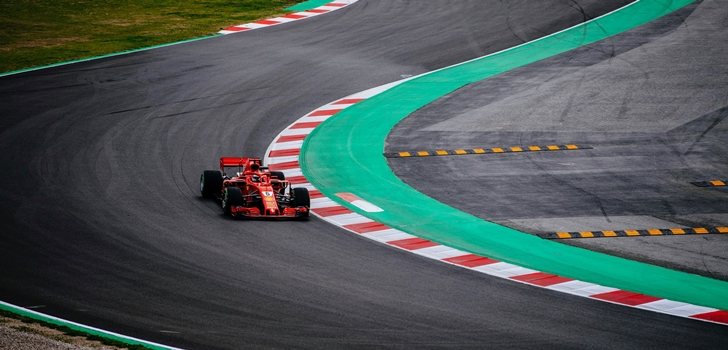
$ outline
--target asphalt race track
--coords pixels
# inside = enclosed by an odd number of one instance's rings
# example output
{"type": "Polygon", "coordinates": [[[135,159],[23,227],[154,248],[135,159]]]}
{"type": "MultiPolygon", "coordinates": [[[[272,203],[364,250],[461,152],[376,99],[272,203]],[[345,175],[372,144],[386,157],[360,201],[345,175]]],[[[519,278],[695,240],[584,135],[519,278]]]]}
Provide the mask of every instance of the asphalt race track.
{"type": "Polygon", "coordinates": [[[507,48],[624,5],[626,1],[422,1],[365,0],[337,12],[290,24],[123,56],[0,78],[0,199],[0,300],[120,333],[170,345],[200,349],[256,347],[368,347],[651,348],[715,348],[726,345],[727,327],[642,311],[566,295],[488,277],[381,246],[312,218],[309,222],[247,222],[224,219],[215,203],[199,199],[198,177],[201,170],[215,167],[218,155],[261,155],[272,138],[289,123],[320,105],[361,90],[507,48]]]}

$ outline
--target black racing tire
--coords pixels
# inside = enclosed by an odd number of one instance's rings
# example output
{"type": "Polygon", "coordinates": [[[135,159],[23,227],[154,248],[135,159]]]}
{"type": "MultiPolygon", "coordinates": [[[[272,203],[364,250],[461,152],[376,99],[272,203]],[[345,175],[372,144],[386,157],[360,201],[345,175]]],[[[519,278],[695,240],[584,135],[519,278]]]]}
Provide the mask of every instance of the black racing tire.
{"type": "Polygon", "coordinates": [[[222,175],[220,171],[212,170],[206,170],[201,174],[200,181],[200,187],[201,195],[206,198],[212,198],[219,194],[222,189],[223,181],[222,175]]]}
{"type": "Polygon", "coordinates": [[[228,215],[232,215],[231,208],[234,206],[240,206],[244,205],[244,202],[242,192],[240,188],[234,187],[228,187],[223,191],[223,195],[221,203],[222,209],[224,214],[228,215]]]}
{"type": "Polygon", "coordinates": [[[309,193],[307,188],[292,188],[292,203],[294,207],[298,207],[302,206],[308,208],[310,207],[310,198],[309,193]]]}

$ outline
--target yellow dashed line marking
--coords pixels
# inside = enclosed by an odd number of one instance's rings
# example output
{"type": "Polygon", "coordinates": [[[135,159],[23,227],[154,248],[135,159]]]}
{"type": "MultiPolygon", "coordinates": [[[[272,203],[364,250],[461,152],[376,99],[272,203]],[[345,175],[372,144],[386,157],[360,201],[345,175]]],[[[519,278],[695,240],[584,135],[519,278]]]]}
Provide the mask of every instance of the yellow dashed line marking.
{"type": "Polygon", "coordinates": [[[459,155],[478,154],[501,153],[537,152],[540,151],[559,151],[589,149],[592,147],[586,146],[579,146],[574,144],[562,145],[555,145],[540,146],[539,145],[523,146],[497,147],[491,148],[480,148],[454,149],[450,150],[444,149],[413,151],[406,151],[390,153],[385,153],[385,157],[395,158],[399,157],[403,158],[416,156],[419,157],[436,156],[459,155]]]}
{"type": "Polygon", "coordinates": [[[637,237],[675,235],[683,235],[728,234],[728,227],[723,226],[721,227],[711,227],[681,228],[657,229],[623,230],[586,231],[574,232],[566,232],[562,231],[553,233],[539,234],[540,237],[550,239],[600,238],[607,237],[637,237]]]}
{"type": "Polygon", "coordinates": [[[647,231],[649,235],[663,235],[663,233],[658,229],[649,229],[647,231]]]}
{"type": "Polygon", "coordinates": [[[571,234],[567,232],[557,232],[556,234],[558,238],[565,239],[571,238],[571,234]]]}
{"type": "Polygon", "coordinates": [[[704,181],[690,182],[693,184],[699,187],[725,187],[727,184],[728,180],[721,180],[715,179],[713,180],[704,181]]]}
{"type": "Polygon", "coordinates": [[[594,236],[594,234],[592,232],[588,231],[582,231],[584,232],[579,232],[582,238],[593,238],[594,236]]]}

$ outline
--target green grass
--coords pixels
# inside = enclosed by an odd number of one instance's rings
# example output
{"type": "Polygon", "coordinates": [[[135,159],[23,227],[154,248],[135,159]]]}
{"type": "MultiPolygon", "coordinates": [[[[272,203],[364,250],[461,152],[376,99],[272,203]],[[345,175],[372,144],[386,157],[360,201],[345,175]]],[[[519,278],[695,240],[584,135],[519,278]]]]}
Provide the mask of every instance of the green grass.
{"type": "Polygon", "coordinates": [[[239,24],[285,12],[285,8],[300,2],[300,0],[217,0],[186,1],[150,0],[124,1],[120,0],[16,0],[0,2],[0,72],[14,70],[162,44],[212,34],[226,26],[239,24]]]}

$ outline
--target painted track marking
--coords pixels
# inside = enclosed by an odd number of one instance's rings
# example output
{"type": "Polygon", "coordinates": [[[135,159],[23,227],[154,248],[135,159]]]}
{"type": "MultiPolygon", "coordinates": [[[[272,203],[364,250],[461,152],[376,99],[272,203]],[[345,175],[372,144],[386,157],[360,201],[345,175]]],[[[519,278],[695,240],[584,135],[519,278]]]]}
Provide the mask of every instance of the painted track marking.
{"type": "Polygon", "coordinates": [[[678,235],[693,235],[716,234],[728,234],[728,227],[696,227],[694,228],[644,229],[636,230],[635,229],[617,230],[591,231],[567,232],[557,232],[542,234],[537,236],[547,239],[568,239],[591,238],[627,237],[663,236],[678,235]]]}
{"type": "Polygon", "coordinates": [[[437,149],[433,150],[406,151],[390,152],[384,153],[384,157],[393,158],[427,157],[434,156],[447,156],[470,155],[477,155],[501,153],[511,153],[542,152],[565,151],[577,150],[592,149],[590,146],[573,144],[559,145],[550,144],[541,146],[537,145],[523,146],[498,147],[484,148],[437,149]]]}

